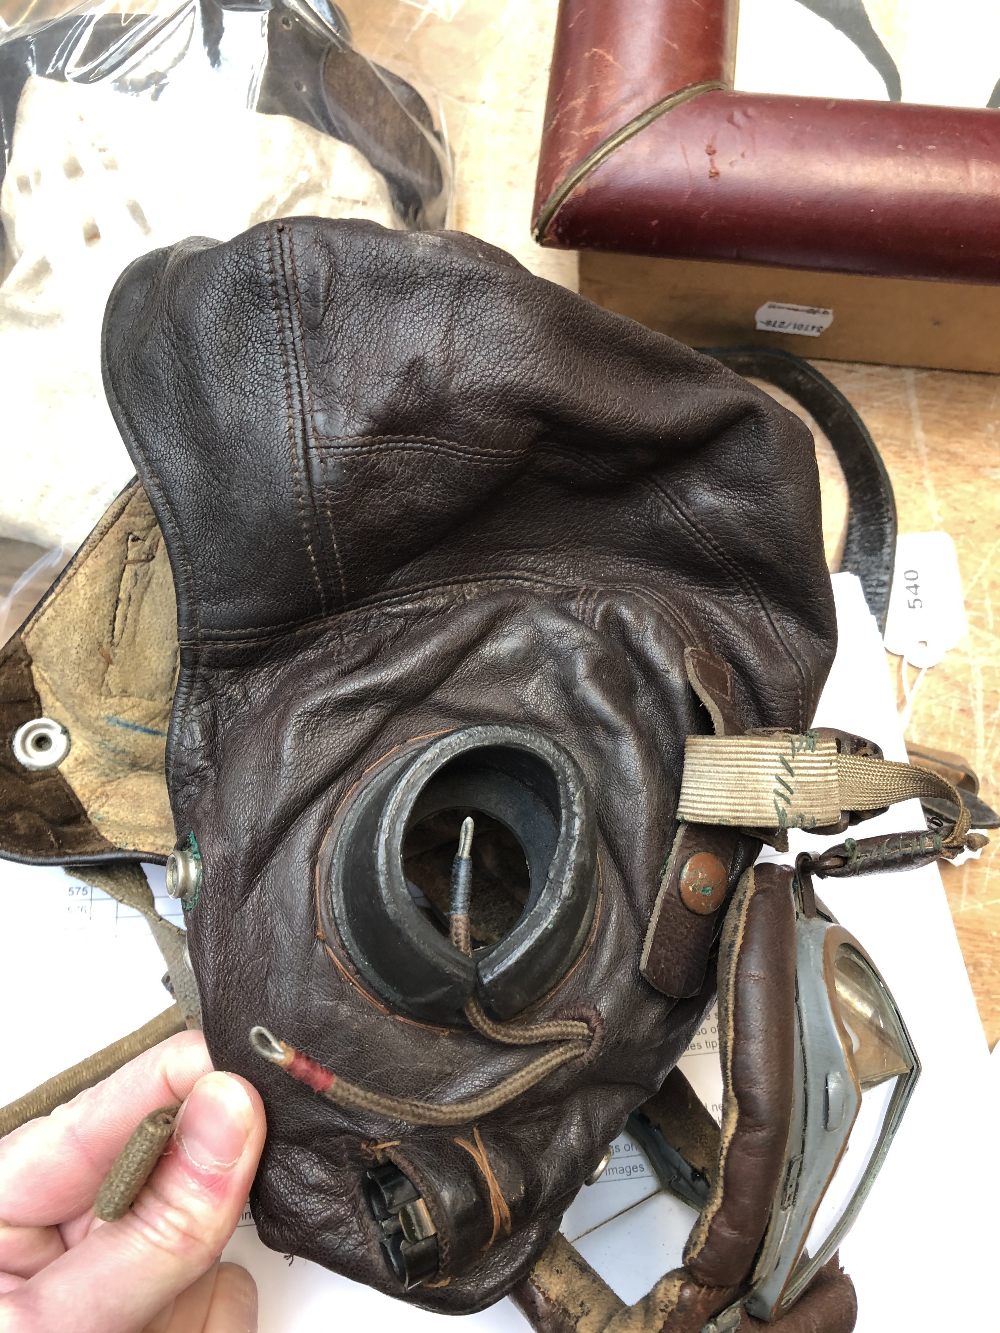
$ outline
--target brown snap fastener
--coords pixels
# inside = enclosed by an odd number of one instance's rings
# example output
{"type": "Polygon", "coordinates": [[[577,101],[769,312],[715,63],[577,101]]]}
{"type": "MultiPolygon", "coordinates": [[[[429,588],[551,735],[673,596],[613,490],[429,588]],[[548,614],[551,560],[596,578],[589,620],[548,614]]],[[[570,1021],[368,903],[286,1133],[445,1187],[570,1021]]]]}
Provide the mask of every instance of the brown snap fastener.
{"type": "Polygon", "coordinates": [[[715,912],[723,903],[728,885],[727,869],[721,860],[712,853],[700,852],[691,856],[682,868],[679,880],[680,896],[686,907],[693,912],[706,915],[715,912]]]}

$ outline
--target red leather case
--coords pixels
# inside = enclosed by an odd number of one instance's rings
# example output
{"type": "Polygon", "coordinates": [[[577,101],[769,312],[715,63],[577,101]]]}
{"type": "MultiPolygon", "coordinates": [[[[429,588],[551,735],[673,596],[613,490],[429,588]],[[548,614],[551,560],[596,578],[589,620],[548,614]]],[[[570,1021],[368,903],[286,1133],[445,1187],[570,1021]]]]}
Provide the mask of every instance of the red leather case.
{"type": "Polygon", "coordinates": [[[985,283],[1000,283],[1000,111],[735,93],[732,82],[738,0],[561,0],[534,207],[535,236],[542,244],[655,256],[774,265],[844,273],[985,283]]]}

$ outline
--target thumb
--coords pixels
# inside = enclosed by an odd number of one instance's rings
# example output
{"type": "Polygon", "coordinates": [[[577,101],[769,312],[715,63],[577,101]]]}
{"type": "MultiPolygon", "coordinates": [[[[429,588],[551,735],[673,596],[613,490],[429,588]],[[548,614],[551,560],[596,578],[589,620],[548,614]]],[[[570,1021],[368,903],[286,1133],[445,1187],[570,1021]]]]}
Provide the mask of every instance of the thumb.
{"type": "Polygon", "coordinates": [[[256,1170],[264,1139],[265,1121],[260,1097],[247,1082],[231,1074],[209,1073],[197,1082],[181,1111],[173,1141],[127,1215],[115,1222],[96,1225],[83,1242],[56,1260],[13,1294],[23,1307],[24,1322],[15,1326],[28,1330],[59,1328],[67,1333],[123,1333],[140,1328],[212,1266],[236,1227],[256,1170]]]}

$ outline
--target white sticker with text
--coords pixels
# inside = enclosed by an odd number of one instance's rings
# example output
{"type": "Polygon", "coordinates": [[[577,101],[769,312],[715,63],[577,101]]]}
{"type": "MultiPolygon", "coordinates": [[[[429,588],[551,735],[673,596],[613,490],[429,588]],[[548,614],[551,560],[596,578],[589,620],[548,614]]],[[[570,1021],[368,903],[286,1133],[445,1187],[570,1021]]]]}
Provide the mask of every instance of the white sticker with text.
{"type": "Polygon", "coordinates": [[[832,309],[769,301],[757,308],[755,319],[757,330],[811,337],[819,337],[832,323],[834,314],[832,309]]]}
{"type": "Polygon", "coordinates": [[[945,531],[899,534],[897,541],[893,581],[884,640],[888,651],[904,657],[916,668],[932,668],[962,639],[967,627],[960,571],[954,543],[945,531]]]}

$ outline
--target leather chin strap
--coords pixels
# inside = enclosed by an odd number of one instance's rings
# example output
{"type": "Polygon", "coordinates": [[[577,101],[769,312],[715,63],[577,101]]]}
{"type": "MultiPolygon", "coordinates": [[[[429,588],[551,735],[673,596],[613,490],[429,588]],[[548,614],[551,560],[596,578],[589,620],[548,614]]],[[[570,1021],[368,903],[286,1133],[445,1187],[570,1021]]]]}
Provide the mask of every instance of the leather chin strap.
{"type": "MultiPolygon", "coordinates": [[[[795,975],[794,908],[787,868],[761,864],[743,875],[728,913],[719,953],[719,1026],[723,1087],[722,1124],[718,1127],[676,1069],[641,1112],[708,1185],[706,1199],[685,1247],[681,1267],[667,1274],[636,1305],[626,1306],[563,1236],[557,1236],[513,1296],[537,1333],[714,1333],[768,1327],[732,1305],[749,1291],[754,1265],[782,1179],[793,1096],[795,975]]],[[[853,1286],[834,1257],[817,1275],[793,1309],[773,1323],[785,1333],[851,1333],[858,1313],[853,1286]]],[[[676,1180],[663,1182],[677,1193],[676,1180]]]]}
{"type": "Polygon", "coordinates": [[[782,389],[810,413],[831,444],[844,475],[848,491],[849,513],[841,569],[858,576],[868,605],[882,633],[885,629],[894,566],[897,520],[892,484],[874,441],[859,414],[837,387],[806,360],[783,350],[756,347],[703,350],[742,376],[759,379],[782,389]]]}

